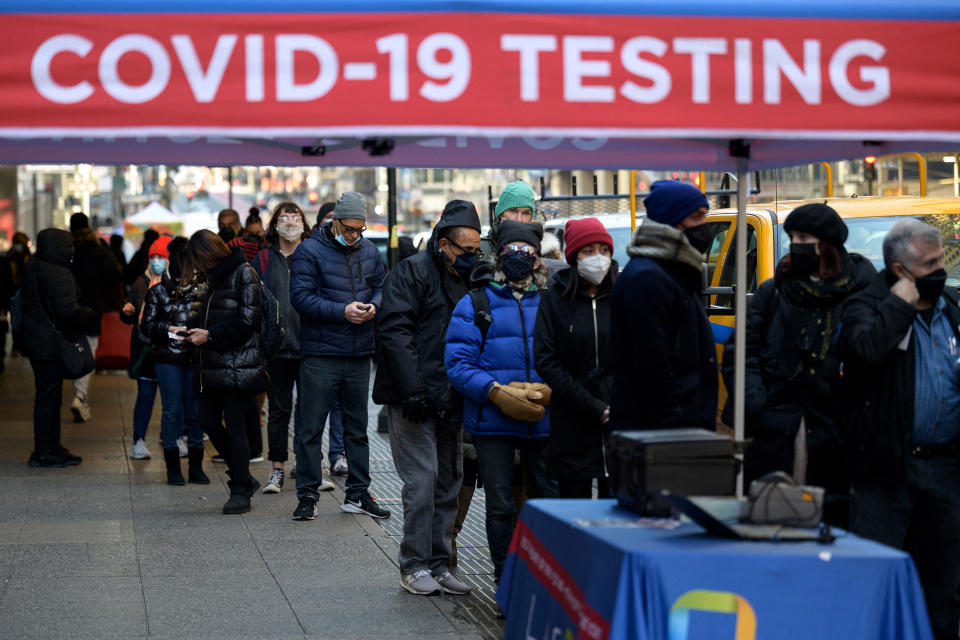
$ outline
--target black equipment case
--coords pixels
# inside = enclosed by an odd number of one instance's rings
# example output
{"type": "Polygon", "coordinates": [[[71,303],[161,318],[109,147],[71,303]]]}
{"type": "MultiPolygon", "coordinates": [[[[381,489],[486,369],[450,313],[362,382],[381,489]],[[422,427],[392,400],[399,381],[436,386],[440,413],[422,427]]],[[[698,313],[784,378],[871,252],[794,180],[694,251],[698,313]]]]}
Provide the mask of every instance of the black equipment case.
{"type": "Polygon", "coordinates": [[[606,454],[612,495],[617,498],[619,506],[647,515],[669,515],[669,506],[663,501],[648,494],[663,490],[682,496],[734,496],[736,489],[737,462],[734,456],[734,442],[730,437],[703,429],[690,428],[640,431],[616,431],[609,437],[606,454]]]}

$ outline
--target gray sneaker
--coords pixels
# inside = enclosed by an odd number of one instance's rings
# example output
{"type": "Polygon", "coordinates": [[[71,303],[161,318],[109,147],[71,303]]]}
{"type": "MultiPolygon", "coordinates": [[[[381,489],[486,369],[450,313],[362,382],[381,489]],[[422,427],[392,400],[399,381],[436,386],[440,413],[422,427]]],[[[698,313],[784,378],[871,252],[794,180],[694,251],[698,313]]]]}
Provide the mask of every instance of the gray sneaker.
{"type": "Polygon", "coordinates": [[[452,572],[446,571],[437,576],[434,576],[434,580],[437,582],[444,593],[459,595],[467,595],[471,593],[471,587],[462,582],[452,572]]]}
{"type": "Polygon", "coordinates": [[[417,595],[436,595],[441,593],[442,589],[441,585],[432,577],[429,570],[421,569],[412,574],[403,575],[401,581],[401,586],[410,593],[417,595]]]}
{"type": "Polygon", "coordinates": [[[341,454],[337,459],[333,466],[331,472],[335,475],[344,476],[348,475],[348,464],[345,456],[341,454]]]}
{"type": "Polygon", "coordinates": [[[179,451],[179,458],[187,458],[189,454],[186,436],[182,436],[177,439],[177,444],[179,451]]]}
{"type": "Polygon", "coordinates": [[[133,444],[130,455],[130,458],[140,460],[146,460],[151,458],[151,454],[142,438],[133,444]]]}

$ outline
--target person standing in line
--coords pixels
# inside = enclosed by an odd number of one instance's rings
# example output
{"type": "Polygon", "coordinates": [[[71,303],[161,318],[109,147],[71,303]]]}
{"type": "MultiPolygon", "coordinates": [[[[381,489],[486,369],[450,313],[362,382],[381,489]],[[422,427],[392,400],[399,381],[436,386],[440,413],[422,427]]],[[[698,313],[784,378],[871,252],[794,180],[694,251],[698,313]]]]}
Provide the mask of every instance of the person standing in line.
{"type": "Polygon", "coordinates": [[[895,223],[883,241],[884,270],[875,275],[864,290],[848,300],[842,311],[841,345],[845,415],[839,426],[847,448],[851,488],[850,529],[856,534],[911,553],[923,588],[928,612],[936,640],[955,640],[960,622],[960,362],[960,299],[954,286],[945,287],[947,276],[940,230],[913,218],[895,223]]]}
{"type": "Polygon", "coordinates": [[[332,222],[321,226],[302,242],[293,255],[290,286],[291,300],[301,319],[301,428],[296,447],[298,506],[293,515],[294,520],[313,520],[317,514],[318,489],[322,481],[322,434],[328,414],[337,398],[342,409],[346,450],[349,466],[342,511],[385,518],[390,515],[370,496],[369,447],[367,434],[370,361],[375,351],[374,319],[380,306],[385,269],[376,245],[363,237],[367,212],[366,200],[359,192],[345,192],[337,201],[332,222]]]}
{"type": "Polygon", "coordinates": [[[704,255],[714,237],[705,219],[709,208],[706,196],[695,186],[677,181],[656,181],[644,201],[647,216],[641,220],[627,252],[631,259],[616,281],[611,297],[611,332],[614,345],[610,429],[654,429],[699,427],[715,431],[718,387],[717,356],[713,334],[701,298],[704,255]]]}
{"type": "Polygon", "coordinates": [[[148,270],[148,266],[149,249],[152,244],[160,235],[157,231],[151,228],[144,231],[143,238],[140,246],[123,269],[123,281],[126,286],[131,286],[139,276],[148,270]]]}
{"type": "MultiPolygon", "coordinates": [[[[331,475],[348,476],[348,464],[344,446],[342,414],[340,407],[339,400],[336,400],[330,412],[328,422],[329,427],[328,440],[328,460],[331,475]]],[[[321,226],[332,221],[336,202],[325,202],[319,209],[317,218],[318,222],[317,226],[321,226]]]]}
{"type": "MultiPolygon", "coordinates": [[[[93,309],[96,316],[89,321],[84,329],[92,352],[96,354],[101,328],[105,304],[105,291],[120,284],[123,273],[109,249],[102,244],[90,228],[87,216],[81,212],[71,215],[70,230],[74,238],[75,248],[74,260],[71,267],[77,282],[80,303],[93,309]]],[[[75,422],[87,422],[92,416],[88,401],[89,384],[92,372],[73,381],[74,393],[71,408],[75,422]]]]}
{"type": "Polygon", "coordinates": [[[564,234],[565,255],[569,268],[559,271],[553,284],[541,297],[534,334],[534,352],[537,371],[553,391],[547,457],[547,470],[558,481],[559,498],[592,498],[592,483],[597,480],[599,498],[610,497],[604,457],[604,441],[610,413],[610,394],[612,385],[610,327],[610,296],[618,271],[618,265],[613,259],[613,239],[597,217],[567,221],[564,234]]]}
{"type": "MultiPolygon", "coordinates": [[[[251,264],[277,300],[283,321],[284,337],[278,351],[267,364],[270,383],[268,390],[268,455],[273,468],[263,490],[265,494],[281,493],[284,482],[284,464],[288,458],[288,437],[291,414],[294,419],[294,433],[299,433],[301,392],[299,376],[301,362],[300,341],[300,318],[290,301],[290,268],[292,257],[300,243],[311,234],[303,211],[294,202],[282,202],[274,208],[266,234],[268,247],[261,250],[251,264]],[[293,391],[295,384],[298,392],[296,407],[293,406],[293,391]]],[[[331,490],[335,487],[331,482],[323,480],[317,490],[331,490]]]]}
{"type": "Polygon", "coordinates": [[[448,201],[424,251],[399,263],[386,279],[377,325],[378,365],[372,400],[388,407],[390,422],[390,444],[396,470],[402,482],[403,534],[398,558],[402,587],[412,594],[429,595],[437,592],[466,595],[472,590],[451,572],[451,538],[462,479],[462,407],[452,391],[443,363],[444,337],[455,304],[467,294],[470,275],[480,255],[480,221],[474,204],[461,200],[448,201]]]}
{"type": "Polygon", "coordinates": [[[23,322],[16,338],[23,355],[29,358],[35,379],[34,414],[34,449],[27,464],[32,467],[60,467],[82,463],[82,458],[73,454],[62,445],[61,436],[62,373],[58,361],[59,334],[68,340],[76,340],[85,335],[85,330],[97,315],[93,309],[79,303],[76,281],[70,269],[75,253],[73,237],[67,231],[50,228],[40,232],[37,237],[37,253],[25,266],[21,282],[22,310],[23,322]]]}
{"type": "Polygon", "coordinates": [[[550,403],[550,390],[535,369],[533,335],[540,295],[548,277],[540,262],[539,251],[543,230],[541,225],[504,220],[500,225],[499,240],[502,244],[492,269],[477,269],[472,274],[470,286],[478,291],[463,297],[456,305],[446,333],[445,366],[452,387],[463,396],[463,428],[471,434],[477,452],[481,478],[486,492],[486,530],[496,581],[500,579],[514,527],[514,459],[518,450],[523,467],[533,478],[531,498],[547,497],[549,490],[545,464],[549,419],[545,407],[550,403]]]}
{"type": "Polygon", "coordinates": [[[188,243],[184,269],[180,279],[182,287],[190,284],[198,271],[203,274],[210,289],[201,326],[187,329],[187,341],[200,348],[199,418],[201,426],[217,450],[225,455],[228,468],[230,497],[222,509],[224,514],[238,514],[250,511],[250,497],[260,485],[249,473],[250,446],[247,440],[244,418],[256,403],[256,395],[266,390],[269,380],[259,331],[262,311],[262,293],[259,278],[239,248],[229,249],[219,236],[208,230],[201,230],[193,234],[188,243]]]}
{"type": "MultiPolygon", "coordinates": [[[[137,395],[133,415],[133,443],[129,457],[133,459],[147,460],[151,458],[151,454],[145,443],[146,433],[152,413],[157,391],[157,382],[153,347],[148,347],[139,328],[139,323],[148,290],[161,282],[162,276],[166,268],[165,259],[169,254],[170,237],[164,236],[163,249],[148,256],[148,268],[130,286],[120,313],[121,322],[134,325],[131,333],[128,375],[137,382],[137,395]]],[[[151,247],[159,242],[155,240],[151,247]]]]}
{"type": "MultiPolygon", "coordinates": [[[[841,309],[845,301],[865,287],[877,272],[869,261],[858,254],[848,254],[844,248],[848,232],[846,224],[832,208],[819,202],[794,208],[783,225],[791,240],[789,252],[778,264],[774,277],[761,284],[748,305],[746,328],[745,395],[746,399],[745,430],[749,442],[744,461],[744,486],[774,471],[790,473],[798,484],[810,484],[826,488],[824,520],[846,529],[849,509],[849,487],[838,430],[841,374],[839,348],[841,309]]],[[[733,335],[727,344],[722,368],[728,390],[733,388],[734,374],[733,335]]],[[[727,411],[732,408],[728,395],[727,411]]]]}
{"type": "Polygon", "coordinates": [[[185,483],[180,467],[179,437],[182,431],[187,433],[189,483],[210,484],[202,469],[203,451],[203,432],[199,425],[198,404],[194,382],[193,357],[196,349],[185,340],[186,330],[200,326],[209,287],[195,276],[191,281],[182,285],[173,279],[169,269],[172,265],[172,257],[168,249],[172,239],[168,236],[162,236],[151,246],[150,267],[153,274],[159,273],[159,280],[152,285],[146,294],[140,329],[151,342],[162,406],[161,437],[167,473],[167,484],[182,487],[185,483]]]}

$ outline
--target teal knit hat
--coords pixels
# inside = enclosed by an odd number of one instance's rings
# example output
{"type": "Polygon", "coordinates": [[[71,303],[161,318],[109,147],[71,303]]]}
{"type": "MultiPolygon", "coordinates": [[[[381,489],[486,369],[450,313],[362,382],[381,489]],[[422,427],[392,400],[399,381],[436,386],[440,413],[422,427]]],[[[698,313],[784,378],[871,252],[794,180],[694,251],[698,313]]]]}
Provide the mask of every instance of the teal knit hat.
{"type": "Polygon", "coordinates": [[[508,184],[501,193],[497,202],[495,213],[498,218],[505,210],[517,207],[529,207],[532,213],[535,208],[535,195],[533,191],[525,181],[518,180],[508,184]]]}

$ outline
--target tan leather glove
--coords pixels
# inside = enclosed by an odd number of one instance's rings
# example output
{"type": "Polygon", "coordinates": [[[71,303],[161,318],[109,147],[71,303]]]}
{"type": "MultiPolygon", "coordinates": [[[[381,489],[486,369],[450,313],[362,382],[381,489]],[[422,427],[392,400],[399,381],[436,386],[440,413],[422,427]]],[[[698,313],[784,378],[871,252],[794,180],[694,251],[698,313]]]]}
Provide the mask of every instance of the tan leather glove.
{"type": "Polygon", "coordinates": [[[543,407],[527,399],[528,391],[510,386],[505,386],[495,383],[488,395],[489,399],[507,416],[517,420],[529,422],[536,422],[544,416],[545,412],[543,407]]]}
{"type": "Polygon", "coordinates": [[[524,389],[527,393],[526,397],[530,401],[541,406],[545,407],[549,405],[552,397],[552,391],[550,387],[544,383],[515,382],[510,382],[509,386],[520,389],[524,389]]]}

